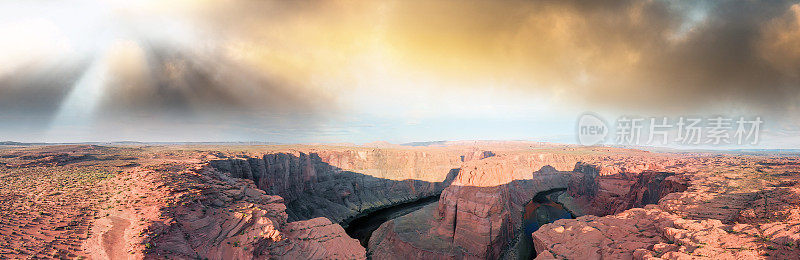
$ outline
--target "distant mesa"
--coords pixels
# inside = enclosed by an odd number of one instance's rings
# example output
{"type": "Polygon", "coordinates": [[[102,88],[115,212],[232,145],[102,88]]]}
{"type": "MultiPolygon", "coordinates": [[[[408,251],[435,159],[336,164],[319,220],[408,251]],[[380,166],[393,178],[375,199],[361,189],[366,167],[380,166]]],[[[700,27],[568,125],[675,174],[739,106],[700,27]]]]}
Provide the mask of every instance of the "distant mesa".
{"type": "Polygon", "coordinates": [[[11,141],[2,141],[1,143],[0,141],[0,145],[25,145],[26,143],[17,142],[11,141]]]}
{"type": "Polygon", "coordinates": [[[392,148],[399,147],[402,145],[395,144],[385,141],[376,141],[372,142],[363,144],[364,147],[385,148],[392,148]]]}
{"type": "Polygon", "coordinates": [[[441,146],[445,145],[448,141],[443,140],[441,141],[435,141],[415,142],[411,142],[402,144],[400,145],[407,146],[441,146]]]}

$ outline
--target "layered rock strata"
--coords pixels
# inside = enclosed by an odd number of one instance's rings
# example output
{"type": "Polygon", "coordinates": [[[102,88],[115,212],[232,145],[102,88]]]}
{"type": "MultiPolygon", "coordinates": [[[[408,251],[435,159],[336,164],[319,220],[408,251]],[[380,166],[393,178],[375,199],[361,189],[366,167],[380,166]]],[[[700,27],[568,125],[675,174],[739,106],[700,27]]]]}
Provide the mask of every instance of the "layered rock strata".
{"type": "Polygon", "coordinates": [[[596,174],[600,169],[593,166],[585,166],[584,172],[593,172],[584,176],[584,178],[578,177],[572,179],[567,192],[558,195],[555,200],[567,207],[577,216],[586,215],[604,216],[621,212],[634,207],[642,207],[649,204],[653,204],[668,194],[674,192],[680,192],[687,189],[688,179],[686,175],[666,172],[645,171],[637,174],[633,173],[609,175],[604,176],[596,174]]]}
{"type": "Polygon", "coordinates": [[[132,258],[159,259],[366,259],[366,253],[357,240],[350,238],[339,225],[325,218],[289,222],[283,199],[279,196],[269,195],[254,185],[252,181],[236,178],[218,172],[207,165],[192,162],[148,165],[119,175],[109,186],[120,191],[109,200],[118,203],[106,211],[101,211],[91,231],[93,235],[86,243],[85,247],[91,258],[103,259],[132,258]]]}
{"type": "MultiPolygon", "coordinates": [[[[686,191],[669,194],[660,199],[658,203],[602,217],[587,215],[576,219],[560,220],[544,226],[532,235],[539,259],[797,259],[800,255],[800,211],[797,206],[800,202],[800,165],[794,160],[772,160],[756,164],[740,158],[730,157],[717,157],[692,160],[677,171],[685,172],[691,178],[686,191]]],[[[628,200],[635,207],[637,203],[650,201],[666,191],[647,188],[658,181],[660,173],[653,173],[648,181],[645,177],[633,187],[628,200]]],[[[669,189],[676,176],[665,176],[658,186],[669,189]]]]}
{"type": "Polygon", "coordinates": [[[465,164],[451,185],[444,190],[436,207],[427,207],[417,212],[387,222],[374,232],[369,247],[369,253],[376,259],[399,259],[395,252],[402,252],[421,257],[440,259],[495,259],[500,257],[519,233],[521,228],[523,208],[537,193],[557,189],[566,189],[572,178],[590,179],[597,175],[598,170],[578,163],[577,172],[560,172],[551,167],[544,167],[539,171],[534,172],[526,161],[506,158],[499,156],[465,164]]]}

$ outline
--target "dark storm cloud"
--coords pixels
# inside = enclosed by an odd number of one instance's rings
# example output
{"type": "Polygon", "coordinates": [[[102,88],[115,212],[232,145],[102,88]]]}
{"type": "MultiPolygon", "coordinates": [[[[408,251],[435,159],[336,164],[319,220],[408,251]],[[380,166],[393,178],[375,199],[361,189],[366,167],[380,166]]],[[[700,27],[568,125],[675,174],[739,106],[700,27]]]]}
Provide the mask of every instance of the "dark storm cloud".
{"type": "MultiPolygon", "coordinates": [[[[162,113],[180,115],[186,115],[210,113],[233,114],[255,111],[286,114],[299,113],[313,113],[324,107],[332,105],[326,97],[304,91],[302,87],[293,85],[294,83],[284,81],[278,76],[273,77],[264,71],[260,71],[232,61],[216,53],[200,57],[179,51],[158,49],[147,52],[145,72],[128,75],[122,71],[114,74],[118,76],[110,81],[102,103],[103,113],[113,116],[128,113],[162,113]]],[[[131,68],[125,67],[119,70],[131,71],[131,68]]]]}
{"type": "Polygon", "coordinates": [[[566,96],[568,101],[610,108],[669,110],[705,109],[723,106],[739,106],[771,112],[783,111],[797,103],[800,90],[798,67],[800,63],[800,6],[797,1],[509,1],[425,2],[411,1],[399,5],[392,21],[400,33],[390,39],[393,45],[405,50],[410,60],[444,75],[449,73],[457,77],[473,77],[477,75],[490,75],[497,78],[514,78],[523,84],[511,87],[551,91],[557,95],[566,96]]]}
{"type": "MultiPolygon", "coordinates": [[[[601,99],[614,100],[614,96],[625,97],[635,103],[640,99],[646,104],[671,108],[692,108],[736,104],[750,106],[754,109],[778,112],[796,104],[800,90],[800,79],[796,73],[787,73],[776,59],[764,55],[765,50],[781,36],[772,34],[770,26],[778,21],[787,20],[796,28],[798,24],[796,8],[792,9],[791,2],[724,1],[716,3],[708,3],[703,7],[704,17],[695,23],[692,28],[675,36],[675,27],[686,26],[687,18],[670,26],[656,27],[665,29],[651,46],[642,46],[640,61],[633,65],[633,77],[627,77],[623,72],[622,77],[631,81],[615,83],[619,86],[606,93],[600,88],[595,89],[601,99]],[[630,91],[633,95],[625,95],[624,91],[630,91]]],[[[772,50],[787,55],[800,51],[800,41],[793,46],[785,45],[772,50]]],[[[791,33],[791,27],[778,29],[785,33],[791,33]]],[[[645,17],[651,16],[645,12],[645,17]]]]}
{"type": "MultiPolygon", "coordinates": [[[[607,6],[584,6],[579,3],[567,8],[576,10],[580,26],[574,31],[577,53],[588,50],[587,56],[571,56],[569,50],[562,50],[567,56],[580,62],[574,67],[561,68],[567,71],[586,71],[586,82],[578,82],[573,85],[578,94],[591,103],[620,108],[680,111],[736,106],[742,106],[757,111],[777,113],[796,108],[800,91],[800,80],[797,73],[799,43],[797,35],[800,18],[797,2],[787,1],[756,2],[752,1],[730,1],[696,2],[687,6],[664,1],[639,2],[631,1],[615,6],[615,11],[610,11],[607,6]],[[793,42],[774,46],[781,41],[793,42]]],[[[561,75],[562,79],[581,78],[574,75],[561,75]]]]}
{"type": "Polygon", "coordinates": [[[80,77],[82,73],[86,68],[88,61],[65,64],[54,63],[43,65],[34,65],[23,66],[12,73],[4,77],[0,77],[0,91],[0,113],[19,113],[23,114],[44,116],[52,114],[57,110],[60,103],[68,93],[71,88],[80,77]]]}

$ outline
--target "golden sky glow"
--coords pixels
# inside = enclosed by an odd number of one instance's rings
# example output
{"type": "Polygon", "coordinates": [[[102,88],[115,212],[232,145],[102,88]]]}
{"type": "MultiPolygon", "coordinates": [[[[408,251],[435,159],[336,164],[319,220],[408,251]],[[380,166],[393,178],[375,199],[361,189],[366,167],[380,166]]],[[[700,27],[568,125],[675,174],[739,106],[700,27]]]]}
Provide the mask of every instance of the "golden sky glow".
{"type": "Polygon", "coordinates": [[[533,138],[556,134],[569,126],[557,126],[581,111],[670,114],[683,113],[738,114],[770,114],[795,129],[800,98],[800,4],[791,1],[763,3],[743,2],[612,1],[600,4],[593,1],[195,1],[184,0],[162,1],[77,0],[52,2],[8,1],[0,3],[0,98],[1,117],[20,122],[19,126],[0,129],[11,138],[36,139],[48,132],[46,139],[156,139],[187,135],[189,139],[279,139],[285,141],[387,139],[405,141],[429,138],[442,138],[456,130],[432,121],[464,120],[497,126],[458,134],[462,138],[533,138]],[[114,135],[97,135],[105,127],[118,128],[120,120],[139,124],[142,129],[114,135]],[[215,134],[196,130],[211,125],[215,134]],[[419,134],[442,130],[442,136],[419,134]],[[517,132],[492,135],[510,128],[517,132]],[[88,117],[81,121],[64,115],[88,117]]]}

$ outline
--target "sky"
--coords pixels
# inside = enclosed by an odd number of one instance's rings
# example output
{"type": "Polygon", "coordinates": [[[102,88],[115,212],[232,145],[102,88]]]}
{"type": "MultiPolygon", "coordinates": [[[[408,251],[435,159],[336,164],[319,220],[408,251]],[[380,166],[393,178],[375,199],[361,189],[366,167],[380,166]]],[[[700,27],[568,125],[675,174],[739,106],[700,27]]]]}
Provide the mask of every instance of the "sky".
{"type": "Polygon", "coordinates": [[[110,0],[0,1],[0,139],[30,142],[134,141],[260,141],[289,143],[332,142],[364,143],[380,140],[397,143],[438,140],[525,140],[576,143],[576,120],[586,112],[598,115],[612,125],[620,116],[659,117],[761,117],[764,122],[761,142],[743,148],[800,148],[800,1],[498,1],[412,0],[400,1],[110,0]]]}

